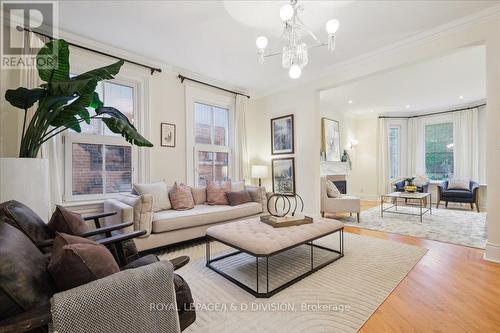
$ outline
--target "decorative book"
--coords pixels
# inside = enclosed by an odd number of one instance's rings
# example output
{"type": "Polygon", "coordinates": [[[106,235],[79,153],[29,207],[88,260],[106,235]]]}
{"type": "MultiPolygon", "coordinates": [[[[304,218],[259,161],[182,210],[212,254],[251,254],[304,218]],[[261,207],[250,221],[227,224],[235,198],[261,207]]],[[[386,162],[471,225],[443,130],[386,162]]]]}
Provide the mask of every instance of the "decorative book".
{"type": "Polygon", "coordinates": [[[313,219],[310,217],[302,215],[294,216],[288,216],[278,217],[270,215],[260,217],[261,222],[265,223],[271,226],[276,228],[283,227],[296,226],[304,224],[308,224],[313,223],[313,219]]]}

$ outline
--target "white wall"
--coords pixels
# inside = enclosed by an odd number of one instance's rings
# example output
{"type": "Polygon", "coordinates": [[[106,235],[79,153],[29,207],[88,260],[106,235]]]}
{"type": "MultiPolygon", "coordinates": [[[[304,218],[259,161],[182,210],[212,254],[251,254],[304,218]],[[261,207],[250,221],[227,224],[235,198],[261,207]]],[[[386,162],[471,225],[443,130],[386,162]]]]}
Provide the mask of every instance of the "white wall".
{"type": "MultiPolygon", "coordinates": [[[[295,154],[286,156],[295,156],[296,192],[304,198],[305,204],[305,212],[312,214],[319,212],[319,167],[320,145],[320,131],[319,100],[316,91],[292,90],[251,101],[247,118],[248,151],[251,164],[264,164],[269,166],[269,174],[271,175],[271,168],[270,119],[276,117],[289,114],[294,114],[295,130],[295,154]]],[[[262,180],[268,191],[272,191],[271,177],[262,180]]],[[[286,155],[277,155],[277,159],[286,155]]]]}

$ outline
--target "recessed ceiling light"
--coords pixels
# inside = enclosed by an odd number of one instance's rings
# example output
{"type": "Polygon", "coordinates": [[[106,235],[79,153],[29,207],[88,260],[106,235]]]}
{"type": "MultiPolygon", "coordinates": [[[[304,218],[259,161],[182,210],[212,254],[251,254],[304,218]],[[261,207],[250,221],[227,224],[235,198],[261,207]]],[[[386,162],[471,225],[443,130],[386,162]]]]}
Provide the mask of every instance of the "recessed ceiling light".
{"type": "Polygon", "coordinates": [[[407,110],[409,107],[410,109],[410,105],[406,105],[407,110]]]}
{"type": "Polygon", "coordinates": [[[461,95],[460,94],[459,99],[463,100],[461,99],[464,99],[464,97],[465,96],[461,95]]]}
{"type": "Polygon", "coordinates": [[[375,111],[372,109],[369,111],[372,113],[375,111]]]}
{"type": "Polygon", "coordinates": [[[353,103],[353,100],[349,100],[348,103],[351,104],[353,103]]]}

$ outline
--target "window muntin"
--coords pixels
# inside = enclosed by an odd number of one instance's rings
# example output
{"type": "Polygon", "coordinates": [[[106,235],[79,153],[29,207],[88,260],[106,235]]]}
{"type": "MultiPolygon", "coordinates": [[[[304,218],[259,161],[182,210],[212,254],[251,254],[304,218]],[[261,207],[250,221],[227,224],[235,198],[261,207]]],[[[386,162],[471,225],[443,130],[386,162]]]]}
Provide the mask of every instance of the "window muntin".
{"type": "Polygon", "coordinates": [[[432,180],[446,180],[454,171],[453,139],[453,123],[450,122],[443,123],[431,124],[425,125],[425,171],[428,178],[432,180]]]}

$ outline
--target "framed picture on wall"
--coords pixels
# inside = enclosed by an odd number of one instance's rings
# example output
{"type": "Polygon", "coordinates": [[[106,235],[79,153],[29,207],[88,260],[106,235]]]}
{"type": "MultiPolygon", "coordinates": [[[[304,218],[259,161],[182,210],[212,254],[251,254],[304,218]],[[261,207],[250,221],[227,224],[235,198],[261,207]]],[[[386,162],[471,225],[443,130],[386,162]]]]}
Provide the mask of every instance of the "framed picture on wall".
{"type": "Polygon", "coordinates": [[[176,128],[175,124],[165,123],[161,123],[161,146],[168,147],[175,147],[176,145],[176,128]]]}
{"type": "Polygon", "coordinates": [[[326,157],[326,161],[341,161],[340,137],[340,133],[339,122],[331,119],[326,118],[322,118],[322,148],[324,152],[326,157]]]}
{"type": "Polygon", "coordinates": [[[272,155],[287,154],[294,154],[294,118],[293,114],[284,116],[271,119],[271,139],[272,155]]]}
{"type": "Polygon", "coordinates": [[[285,158],[278,158],[272,159],[272,184],[274,193],[288,194],[292,195],[295,194],[295,174],[294,157],[287,157],[285,158]]]}

